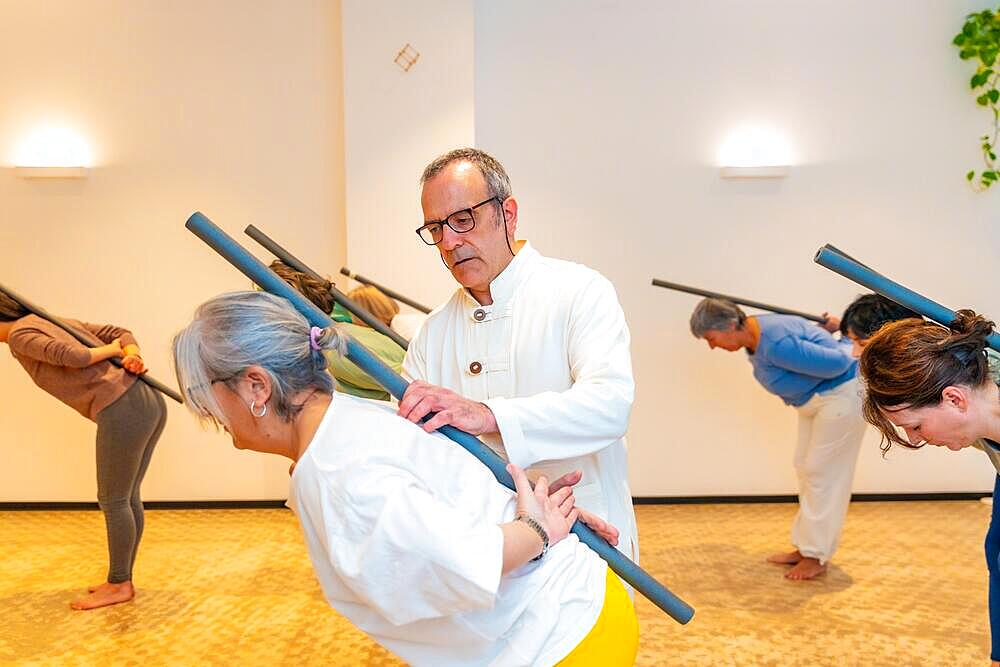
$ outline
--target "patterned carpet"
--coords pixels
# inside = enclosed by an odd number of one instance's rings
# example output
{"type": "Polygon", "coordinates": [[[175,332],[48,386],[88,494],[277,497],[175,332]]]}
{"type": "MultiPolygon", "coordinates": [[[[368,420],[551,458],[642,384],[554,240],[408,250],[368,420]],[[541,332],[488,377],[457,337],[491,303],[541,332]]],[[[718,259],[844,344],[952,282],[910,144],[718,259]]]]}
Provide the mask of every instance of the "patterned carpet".
{"type": "MultiPolygon", "coordinates": [[[[638,506],[643,566],[698,609],[689,626],[677,625],[645,600],[637,602],[642,636],[637,665],[867,665],[987,665],[986,570],[981,549],[990,510],[978,502],[902,502],[852,504],[843,543],[829,573],[819,581],[795,583],[782,579],[782,567],[763,562],[768,553],[785,548],[794,505],[638,506]]],[[[325,605],[315,581],[292,513],[282,510],[167,511],[147,512],[147,530],[136,571],[138,595],[132,603],[90,612],[71,612],[67,602],[104,577],[104,524],[98,512],[0,512],[0,530],[5,548],[0,556],[0,660],[3,664],[72,665],[402,665],[325,605]]]]}

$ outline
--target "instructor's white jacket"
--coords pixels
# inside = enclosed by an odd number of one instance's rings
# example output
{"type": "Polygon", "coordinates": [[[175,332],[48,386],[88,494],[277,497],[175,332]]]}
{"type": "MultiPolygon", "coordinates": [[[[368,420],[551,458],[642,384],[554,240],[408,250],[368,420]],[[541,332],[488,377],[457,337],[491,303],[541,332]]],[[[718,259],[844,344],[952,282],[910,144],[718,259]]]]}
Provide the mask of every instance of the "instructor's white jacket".
{"type": "Polygon", "coordinates": [[[490,286],[493,305],[482,306],[463,289],[458,289],[450,300],[432,312],[409,347],[404,363],[405,374],[452,390],[470,399],[485,403],[495,415],[501,438],[486,436],[482,439],[511,462],[528,469],[532,479],[543,472],[551,479],[574,470],[582,470],[583,478],[575,490],[577,505],[606,518],[621,531],[619,550],[637,561],[638,542],[629,486],[625,439],[634,393],[629,345],[630,334],[613,285],[599,273],[580,264],[543,257],[527,242],[490,286]]]}

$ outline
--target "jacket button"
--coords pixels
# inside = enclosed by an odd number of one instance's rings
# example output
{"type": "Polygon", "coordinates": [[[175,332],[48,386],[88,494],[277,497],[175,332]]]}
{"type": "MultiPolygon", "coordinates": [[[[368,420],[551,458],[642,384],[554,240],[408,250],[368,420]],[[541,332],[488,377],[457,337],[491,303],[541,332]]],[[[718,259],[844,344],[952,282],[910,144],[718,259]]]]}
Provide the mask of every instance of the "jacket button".
{"type": "Polygon", "coordinates": [[[479,374],[482,370],[482,365],[479,361],[475,361],[470,364],[469,369],[470,372],[475,375],[479,374]]]}
{"type": "Polygon", "coordinates": [[[480,308],[475,310],[473,314],[473,318],[478,322],[484,321],[486,317],[486,311],[480,308]]]}

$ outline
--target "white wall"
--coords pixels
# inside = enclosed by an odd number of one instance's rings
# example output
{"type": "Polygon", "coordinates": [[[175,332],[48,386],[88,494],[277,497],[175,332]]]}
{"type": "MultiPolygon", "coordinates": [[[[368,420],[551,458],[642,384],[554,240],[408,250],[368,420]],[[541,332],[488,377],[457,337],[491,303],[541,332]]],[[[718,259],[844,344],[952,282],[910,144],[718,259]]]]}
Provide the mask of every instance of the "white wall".
{"type": "MultiPolygon", "coordinates": [[[[961,177],[977,160],[976,140],[987,122],[967,92],[968,67],[949,44],[965,13],[990,2],[736,2],[704,6],[677,2],[360,2],[304,2],[142,2],[3,3],[0,19],[0,164],[9,165],[16,142],[38,123],[58,121],[76,127],[94,146],[98,165],[84,182],[27,182],[0,168],[0,279],[56,313],[127,324],[137,332],[156,376],[171,382],[166,345],[199,301],[247,282],[180,227],[191,211],[199,208],[235,235],[252,221],[319,269],[333,273],[344,263],[424,302],[439,304],[454,287],[435,252],[412,235],[421,218],[417,179],[424,164],[446,149],[476,143],[505,161],[521,204],[521,229],[543,252],[591,264],[615,281],[632,328],[638,395],[630,435],[633,490],[640,495],[791,493],[795,487],[790,463],[795,414],[754,385],[745,359],[709,350],[689,336],[685,323],[695,299],[649,287],[653,275],[810,310],[841,309],[859,288],[811,263],[812,251],[829,240],[903,282],[953,307],[972,305],[1000,318],[1000,303],[989,286],[997,250],[998,194],[973,195],[961,177]],[[731,126],[756,119],[786,131],[798,156],[790,177],[779,182],[731,182],[718,179],[716,149],[731,126]],[[422,54],[408,74],[391,62],[407,41],[422,54]],[[134,240],[127,250],[105,250],[121,238],[134,240]]],[[[0,353],[0,500],[93,500],[93,426],[36,389],[10,357],[0,353]]],[[[201,432],[179,406],[171,406],[170,421],[144,488],[148,499],[282,498],[287,485],[286,464],[276,458],[234,452],[225,437],[201,432]]],[[[927,451],[882,461],[871,437],[859,464],[858,491],[987,490],[993,474],[980,456],[927,451]]]]}
{"type": "MultiPolygon", "coordinates": [[[[811,262],[817,247],[832,242],[899,281],[953,307],[972,306],[1000,318],[995,284],[1000,194],[975,195],[965,186],[964,173],[978,164],[978,140],[988,120],[967,90],[972,71],[950,43],[968,12],[993,2],[760,0],[707,3],[550,0],[476,1],[475,143],[505,162],[521,205],[519,231],[545,253],[597,267],[615,283],[632,329],[637,395],[629,436],[632,490],[638,495],[793,493],[796,486],[791,463],[796,413],[757,386],[742,355],[712,351],[689,335],[686,322],[697,299],[649,286],[653,276],[815,312],[841,309],[862,289],[811,262]],[[719,180],[717,148],[733,127],[747,122],[766,123],[786,132],[797,159],[785,180],[745,182],[719,180]]],[[[992,488],[993,471],[981,454],[926,451],[882,460],[871,433],[859,461],[857,492],[973,491],[992,488]]]]}
{"type": "Polygon", "coordinates": [[[419,178],[425,165],[444,151],[474,144],[473,64],[473,5],[467,0],[432,0],[425,2],[343,0],[344,99],[347,243],[350,268],[433,308],[444,300],[455,290],[455,283],[440,261],[437,250],[421,242],[413,231],[422,224],[419,178]],[[421,54],[409,71],[403,71],[392,60],[407,42],[421,54]]]}
{"type": "MultiPolygon", "coordinates": [[[[56,314],[128,326],[136,333],[155,377],[174,385],[167,347],[174,332],[187,323],[195,305],[220,292],[248,288],[249,283],[182,227],[192,210],[201,210],[235,236],[252,221],[315,266],[335,272],[344,258],[342,120],[339,3],[323,0],[294,2],[217,0],[212,2],[97,1],[5,2],[0,5],[0,246],[4,252],[0,281],[56,314]],[[80,181],[30,181],[15,177],[10,167],[19,140],[38,126],[51,123],[70,125],[90,142],[97,162],[88,179],[80,181]]],[[[0,501],[94,501],[94,425],[34,387],[16,361],[2,351],[0,367],[0,501]]],[[[169,401],[169,421],[143,486],[146,499],[284,498],[287,490],[287,460],[233,450],[226,436],[202,432],[181,407],[169,401]]]]}

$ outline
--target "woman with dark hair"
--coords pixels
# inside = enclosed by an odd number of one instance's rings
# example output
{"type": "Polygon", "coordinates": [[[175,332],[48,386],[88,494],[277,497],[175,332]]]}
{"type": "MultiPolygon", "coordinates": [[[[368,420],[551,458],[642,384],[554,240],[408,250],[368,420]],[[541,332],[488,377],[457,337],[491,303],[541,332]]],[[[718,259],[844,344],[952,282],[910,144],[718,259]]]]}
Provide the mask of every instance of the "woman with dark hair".
{"type": "Polygon", "coordinates": [[[767,559],[773,563],[792,566],[784,576],[793,580],[806,580],[821,575],[837,547],[849,505],[856,461],[865,430],[865,423],[861,416],[860,391],[856,377],[857,364],[843,343],[833,338],[829,331],[801,317],[775,314],[748,316],[735,303],[723,299],[707,298],[698,303],[690,319],[691,332],[697,338],[705,340],[712,350],[718,348],[732,352],[745,349],[756,380],[769,392],[776,395],[799,412],[798,438],[794,458],[799,488],[799,510],[792,526],[791,539],[795,551],[776,554],[767,559]]]}
{"type": "MultiPolygon", "coordinates": [[[[962,310],[949,328],[918,319],[906,319],[886,325],[871,338],[861,355],[860,368],[867,390],[864,405],[865,418],[882,433],[884,453],[894,444],[913,449],[929,444],[957,451],[970,446],[983,450],[1000,472],[1000,373],[994,356],[987,353],[986,338],[993,330],[993,323],[969,310],[962,310]]],[[[1000,666],[1000,525],[999,517],[1000,478],[995,479],[993,512],[985,543],[986,560],[989,571],[989,608],[992,640],[991,657],[994,667],[1000,666]]]]}
{"type": "Polygon", "coordinates": [[[843,337],[851,340],[853,344],[852,353],[855,358],[859,358],[870,338],[883,326],[888,323],[911,318],[922,319],[919,314],[878,294],[873,294],[860,295],[846,308],[839,322],[839,330],[843,337]]]}
{"type": "Polygon", "coordinates": [[[637,651],[638,627],[632,603],[618,577],[569,530],[577,516],[614,544],[619,534],[604,521],[576,507],[571,486],[556,487],[540,476],[533,491],[522,469],[509,465],[517,492],[503,488],[488,469],[463,448],[396,415],[393,406],[334,392],[324,353],[341,354],[347,344],[337,329],[312,327],[287,301],[261,291],[221,295],[198,307],[193,321],[173,340],[175,367],[187,407],[205,422],[223,426],[237,448],[286,456],[294,461],[289,500],[299,520],[317,577],[329,603],[357,626],[410,664],[437,667],[487,665],[632,665],[637,651]]]}
{"type": "Polygon", "coordinates": [[[140,487],[166,419],[166,405],[160,394],[135,378],[146,371],[137,341],[128,330],[111,325],[98,325],[66,320],[74,328],[91,333],[105,345],[89,349],[58,326],[29,312],[20,304],[0,291],[0,342],[7,343],[14,358],[22,365],[36,385],[97,424],[96,451],[98,502],[105,519],[110,563],[106,582],[90,588],[89,594],[71,602],[74,609],[91,609],[129,601],[135,596],[132,573],[144,525],[140,487]],[[109,363],[111,358],[121,358],[123,369],[109,363]]]}

